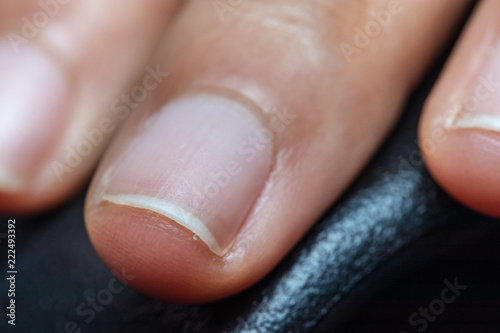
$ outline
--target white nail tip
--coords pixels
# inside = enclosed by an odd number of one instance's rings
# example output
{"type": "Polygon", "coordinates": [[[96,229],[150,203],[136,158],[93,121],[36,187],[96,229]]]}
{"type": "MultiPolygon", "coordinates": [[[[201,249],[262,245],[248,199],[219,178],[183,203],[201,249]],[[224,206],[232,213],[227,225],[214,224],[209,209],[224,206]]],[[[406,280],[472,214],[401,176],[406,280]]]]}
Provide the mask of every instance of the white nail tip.
{"type": "Polygon", "coordinates": [[[468,117],[464,117],[455,119],[449,127],[452,128],[474,128],[500,132],[500,118],[488,115],[478,115],[480,116],[468,117]]]}
{"type": "Polygon", "coordinates": [[[110,202],[121,205],[150,210],[165,216],[188,229],[201,239],[209,248],[214,253],[219,256],[223,256],[227,251],[229,247],[223,249],[216,240],[212,233],[201,220],[200,220],[192,214],[177,205],[144,195],[105,195],[102,199],[110,202]]]}
{"type": "Polygon", "coordinates": [[[0,191],[3,191],[12,192],[20,190],[23,186],[23,182],[19,177],[15,176],[12,172],[7,169],[0,166],[0,191]]]}

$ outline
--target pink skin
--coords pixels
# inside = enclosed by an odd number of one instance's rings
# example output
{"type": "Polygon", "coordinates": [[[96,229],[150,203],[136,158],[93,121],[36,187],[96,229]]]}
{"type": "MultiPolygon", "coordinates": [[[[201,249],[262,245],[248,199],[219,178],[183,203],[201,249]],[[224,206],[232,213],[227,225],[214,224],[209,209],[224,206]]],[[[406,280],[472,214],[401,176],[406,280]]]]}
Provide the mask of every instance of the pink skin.
{"type": "Polygon", "coordinates": [[[0,111],[1,115],[0,130],[0,190],[9,191],[14,191],[22,190],[33,177],[47,158],[51,155],[63,133],[68,116],[67,107],[67,81],[61,69],[45,54],[36,47],[24,46],[17,55],[8,43],[0,45],[0,64],[10,64],[0,67],[0,111]]]}
{"type": "MultiPolygon", "coordinates": [[[[15,58],[0,52],[2,83],[20,86],[26,91],[8,92],[0,96],[0,116],[0,175],[4,180],[0,198],[0,207],[14,211],[44,209],[66,198],[87,180],[111,137],[111,132],[60,184],[52,173],[43,178],[51,162],[66,160],[65,146],[75,147],[82,142],[82,132],[92,129],[112,115],[113,101],[138,87],[154,51],[150,65],[170,74],[133,111],[103,158],[90,191],[86,209],[86,222],[91,240],[106,264],[113,270],[125,270],[135,277],[130,285],[157,298],[186,302],[205,302],[231,295],[258,281],[276,265],[359,174],[397,119],[398,111],[459,22],[470,0],[448,2],[431,0],[345,1],[244,1],[220,15],[210,1],[120,0],[88,0],[70,3],[28,45],[25,53],[15,58]],[[286,109],[291,117],[284,129],[268,140],[265,130],[272,127],[274,109],[286,109]],[[38,47],[52,56],[54,64],[39,57],[38,47]],[[31,112],[41,112],[38,120],[31,112]],[[177,16],[169,23],[169,14],[177,16]]],[[[494,119],[498,113],[498,94],[482,100],[479,118],[447,106],[474,93],[479,77],[498,72],[498,63],[488,63],[483,47],[500,36],[498,0],[483,0],[464,40],[469,40],[458,50],[460,61],[451,61],[429,105],[421,127],[421,141],[434,139],[434,151],[424,151],[430,170],[445,189],[461,201],[488,214],[498,215],[499,130],[494,119]]],[[[31,14],[27,8],[12,20],[15,0],[0,3],[0,30],[19,32],[20,17],[31,14]]]]}
{"type": "MultiPolygon", "coordinates": [[[[351,27],[365,26],[371,15],[334,15],[367,10],[365,2],[344,1],[342,5],[332,3],[319,8],[315,2],[297,1],[283,9],[282,2],[246,1],[222,24],[217,15],[205,15],[212,9],[210,1],[194,1],[187,4],[167,35],[165,43],[154,61],[170,74],[148,102],[135,112],[108,150],[97,171],[88,195],[86,218],[89,235],[98,253],[112,270],[125,269],[136,277],[131,286],[159,298],[180,302],[205,302],[233,294],[255,283],[273,268],[323,213],[343,192],[370,158],[393,124],[408,92],[413,88],[445,39],[461,9],[442,2],[405,2],[406,8],[392,18],[391,24],[348,64],[339,46],[339,41],[352,41],[355,34],[351,27]],[[261,129],[272,128],[275,110],[284,111],[285,125],[276,133],[272,147],[260,150],[261,157],[247,164],[237,153],[238,146],[252,136],[239,119],[227,112],[229,108],[240,113],[244,120],[255,111],[261,129]],[[193,196],[212,181],[211,170],[226,170],[231,159],[242,165],[242,173],[231,178],[229,185],[204,207],[198,207],[193,196]],[[202,221],[220,243],[221,252],[210,248],[209,240],[201,229],[183,227],[182,220],[192,220],[193,216],[202,221]],[[172,205],[192,213],[187,217],[172,205]],[[209,141],[210,132],[216,133],[214,142],[209,141]],[[230,146],[220,136],[231,138],[230,146]]],[[[369,2],[379,11],[382,3],[369,2]]]]}
{"type": "Polygon", "coordinates": [[[500,26],[497,15],[500,11],[500,2],[493,0],[481,2],[459,42],[427,103],[420,125],[420,138],[425,159],[432,174],[439,184],[458,200],[468,206],[485,214],[500,217],[500,174],[497,169],[500,164],[500,26]]]}

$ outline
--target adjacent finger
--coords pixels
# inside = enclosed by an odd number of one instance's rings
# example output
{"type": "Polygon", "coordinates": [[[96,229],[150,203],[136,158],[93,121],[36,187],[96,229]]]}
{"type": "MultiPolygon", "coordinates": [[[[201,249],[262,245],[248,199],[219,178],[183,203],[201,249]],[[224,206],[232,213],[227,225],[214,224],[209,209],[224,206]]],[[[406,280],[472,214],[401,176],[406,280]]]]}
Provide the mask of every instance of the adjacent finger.
{"type": "Polygon", "coordinates": [[[491,215],[500,216],[500,174],[497,169],[500,164],[500,8],[500,2],[493,0],[484,0],[480,4],[460,41],[427,104],[420,128],[420,142],[429,169],[438,182],[455,198],[472,208],[491,215]]]}
{"type": "MultiPolygon", "coordinates": [[[[112,116],[114,104],[124,103],[123,96],[129,94],[128,89],[148,74],[146,65],[168,22],[168,18],[175,9],[176,1],[149,0],[141,1],[92,0],[88,1],[46,0],[32,3],[37,6],[26,6],[15,15],[19,20],[10,20],[5,24],[0,45],[0,209],[13,211],[24,212],[42,209],[59,202],[78,189],[88,176],[119,122],[116,116],[112,116]]],[[[15,7],[11,1],[2,5],[13,11],[15,7]]],[[[10,13],[1,12],[2,18],[10,13]]],[[[126,105],[136,105],[135,100],[126,105]]]]}

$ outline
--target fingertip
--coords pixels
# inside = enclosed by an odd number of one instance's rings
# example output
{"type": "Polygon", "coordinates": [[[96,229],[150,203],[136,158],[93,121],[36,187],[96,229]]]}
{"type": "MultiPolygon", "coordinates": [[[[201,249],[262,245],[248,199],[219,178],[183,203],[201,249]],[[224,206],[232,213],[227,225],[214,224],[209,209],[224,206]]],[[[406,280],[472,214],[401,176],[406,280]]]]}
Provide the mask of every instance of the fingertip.
{"type": "Polygon", "coordinates": [[[500,27],[498,23],[499,1],[486,0],[480,3],[460,39],[426,105],[420,127],[419,143],[430,171],[438,183],[451,195],[466,206],[488,215],[500,217],[500,175],[497,170],[500,163],[500,59],[500,43],[499,45],[500,27]]]}
{"type": "MultiPolygon", "coordinates": [[[[432,153],[423,149],[426,162],[430,172],[438,183],[453,197],[458,201],[472,209],[491,216],[500,217],[500,174],[497,167],[500,163],[500,133],[487,132],[471,130],[456,130],[446,132],[446,140],[437,145],[432,153]]],[[[421,136],[421,140],[425,140],[425,136],[421,136]]]]}
{"type": "Polygon", "coordinates": [[[89,181],[88,177],[69,177],[63,181],[58,180],[51,168],[46,168],[40,172],[36,178],[27,183],[22,182],[22,186],[11,187],[5,186],[0,178],[0,211],[3,213],[26,215],[30,215],[48,211],[69,200],[77,195],[77,190],[85,186],[89,181]]]}
{"type": "Polygon", "coordinates": [[[115,272],[125,271],[130,278],[127,284],[137,290],[153,297],[177,303],[203,303],[220,299],[236,293],[246,287],[245,279],[226,259],[215,254],[194,233],[163,216],[152,211],[131,207],[127,207],[108,202],[104,202],[96,207],[86,208],[87,229],[93,246],[108,267],[115,272]]]}

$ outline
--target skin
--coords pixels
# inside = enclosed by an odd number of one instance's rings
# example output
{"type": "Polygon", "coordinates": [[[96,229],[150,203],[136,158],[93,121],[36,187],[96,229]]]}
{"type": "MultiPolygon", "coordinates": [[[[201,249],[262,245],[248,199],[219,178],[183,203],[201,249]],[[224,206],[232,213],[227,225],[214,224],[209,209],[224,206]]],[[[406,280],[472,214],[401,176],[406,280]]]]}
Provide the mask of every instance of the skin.
{"type": "MultiPolygon", "coordinates": [[[[50,170],[49,162],[40,162],[26,186],[17,191],[0,191],[0,208],[7,212],[33,213],[59,204],[94,176],[86,204],[85,219],[91,241],[104,262],[113,270],[120,271],[124,268],[136,278],[129,284],[142,292],[171,301],[192,303],[213,301],[241,291],[265,276],[289,251],[321,215],[344,191],[367,163],[394,124],[407,97],[447,42],[471,5],[472,1],[402,1],[396,9],[389,6],[389,1],[243,1],[220,17],[210,1],[136,1],[91,0],[67,4],[29,44],[47,54],[62,71],[68,83],[67,120],[54,147],[47,148],[45,161],[64,160],[66,146],[78,145],[83,130],[96,127],[105,116],[122,129],[117,135],[109,134],[61,182],[50,170]],[[101,200],[107,170],[123,159],[129,145],[148,119],[164,105],[180,96],[203,93],[215,94],[243,104],[263,125],[271,123],[273,107],[285,107],[296,119],[274,138],[272,149],[272,166],[229,250],[221,256],[215,254],[202,242],[193,240],[193,233],[158,212],[101,200]],[[147,64],[170,74],[126,119],[112,118],[109,103],[142,83],[147,64]],[[340,43],[355,45],[356,28],[376,22],[371,12],[394,9],[389,22],[370,38],[370,42],[347,57],[340,43]]],[[[489,215],[500,216],[500,177],[496,171],[500,155],[500,132],[477,127],[467,128],[445,127],[451,97],[461,100],[467,96],[479,76],[495,72],[495,66],[477,66],[486,62],[484,45],[498,45],[500,26],[497,22],[500,5],[494,0],[483,0],[477,7],[426,106],[420,127],[420,140],[425,159],[433,176],[451,195],[472,208],[489,215]]],[[[0,28],[4,33],[20,31],[21,17],[40,11],[35,2],[4,1],[0,5],[0,28]]],[[[484,107],[494,111],[500,104],[490,103],[484,107]]]]}

